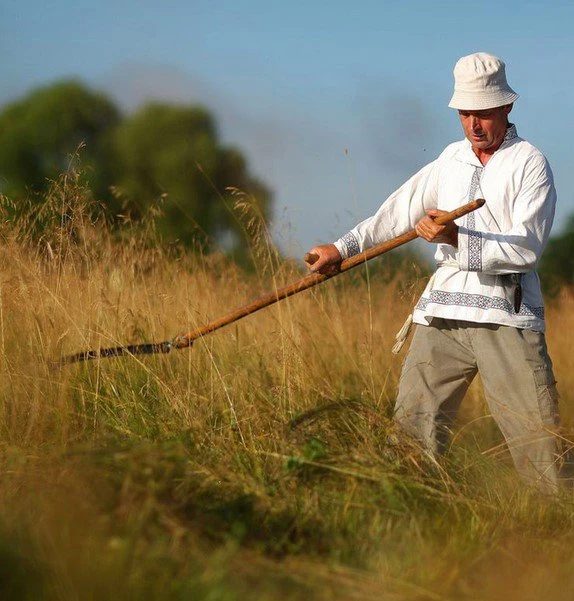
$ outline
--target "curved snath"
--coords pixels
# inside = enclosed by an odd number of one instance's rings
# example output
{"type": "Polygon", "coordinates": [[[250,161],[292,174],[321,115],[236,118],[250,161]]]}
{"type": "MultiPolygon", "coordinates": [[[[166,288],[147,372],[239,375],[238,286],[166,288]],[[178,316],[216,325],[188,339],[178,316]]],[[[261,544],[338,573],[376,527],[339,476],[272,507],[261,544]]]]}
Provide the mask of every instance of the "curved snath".
{"type": "MultiPolygon", "coordinates": [[[[189,348],[195,340],[281,300],[308,289],[333,277],[417,238],[416,230],[411,230],[406,233],[393,239],[375,246],[350,258],[343,260],[337,273],[326,275],[318,273],[312,273],[293,283],[270,293],[220,318],[190,332],[179,335],[172,340],[155,343],[146,343],[84,351],[64,357],[58,363],[67,364],[101,358],[116,357],[127,355],[138,355],[167,353],[174,349],[189,348]]],[[[485,200],[477,199],[455,210],[436,217],[435,221],[442,225],[449,223],[485,205],[485,200]]]]}

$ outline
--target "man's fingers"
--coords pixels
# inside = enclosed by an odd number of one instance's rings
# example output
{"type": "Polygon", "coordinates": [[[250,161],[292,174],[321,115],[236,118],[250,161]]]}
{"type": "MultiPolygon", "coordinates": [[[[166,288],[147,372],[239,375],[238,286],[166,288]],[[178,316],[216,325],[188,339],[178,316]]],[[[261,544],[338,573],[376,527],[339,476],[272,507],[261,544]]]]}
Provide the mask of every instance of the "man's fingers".
{"type": "Polygon", "coordinates": [[[319,274],[320,273],[324,275],[334,275],[340,272],[340,264],[327,264],[318,270],[319,274]]]}
{"type": "Polygon", "coordinates": [[[327,265],[328,265],[328,261],[323,257],[318,254],[310,252],[305,255],[305,262],[311,272],[315,272],[320,271],[327,265]]]}
{"type": "Polygon", "coordinates": [[[314,265],[319,259],[320,258],[318,254],[311,252],[305,254],[304,259],[305,263],[310,266],[314,265]]]}
{"type": "Polygon", "coordinates": [[[309,268],[311,272],[317,272],[328,275],[340,272],[341,255],[334,244],[328,244],[312,247],[304,257],[304,261],[309,268]]]}
{"type": "Polygon", "coordinates": [[[309,268],[312,272],[316,272],[320,273],[324,275],[332,275],[336,274],[340,272],[340,264],[335,264],[328,262],[324,262],[322,263],[318,262],[309,268]]]}
{"type": "Polygon", "coordinates": [[[318,272],[325,275],[332,275],[340,272],[340,262],[335,263],[327,257],[316,255],[317,257],[312,263],[306,260],[306,264],[308,265],[310,271],[314,273],[318,272]]]}
{"type": "Polygon", "coordinates": [[[440,237],[444,230],[446,226],[442,226],[435,223],[431,216],[426,216],[417,223],[415,230],[418,236],[424,239],[429,242],[436,241],[440,237]]]}

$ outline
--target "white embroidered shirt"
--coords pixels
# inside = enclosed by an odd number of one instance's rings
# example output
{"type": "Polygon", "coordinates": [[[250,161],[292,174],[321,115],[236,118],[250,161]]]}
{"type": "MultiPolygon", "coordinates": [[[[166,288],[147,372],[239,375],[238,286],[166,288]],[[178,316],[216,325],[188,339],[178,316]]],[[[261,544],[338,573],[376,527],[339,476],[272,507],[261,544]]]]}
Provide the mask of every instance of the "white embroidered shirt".
{"type": "Polygon", "coordinates": [[[420,170],[388,198],[374,215],[362,222],[335,243],[343,259],[411,230],[428,210],[434,208],[450,211],[476,198],[485,198],[486,205],[459,219],[458,249],[446,244],[438,244],[435,255],[437,270],[430,287],[423,293],[414,310],[413,322],[427,325],[436,317],[482,323],[499,324],[540,331],[545,330],[543,301],[536,267],[548,239],[555,212],[556,194],[551,169],[545,157],[533,145],[517,136],[515,125],[509,125],[503,143],[483,167],[466,139],[449,145],[437,159],[420,170]],[[515,309],[514,295],[517,278],[522,286],[522,300],[518,313],[515,309]]]}

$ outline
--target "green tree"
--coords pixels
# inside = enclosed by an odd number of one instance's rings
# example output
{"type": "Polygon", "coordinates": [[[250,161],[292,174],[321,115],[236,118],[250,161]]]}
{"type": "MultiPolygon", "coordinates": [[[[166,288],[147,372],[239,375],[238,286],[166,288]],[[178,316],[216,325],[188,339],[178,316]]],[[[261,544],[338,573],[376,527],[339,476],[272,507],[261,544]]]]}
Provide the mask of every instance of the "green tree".
{"type": "Polygon", "coordinates": [[[81,143],[83,147],[79,154],[84,180],[97,200],[102,201],[110,217],[127,216],[137,222],[160,202],[162,215],[157,220],[159,232],[170,240],[178,239],[187,245],[198,240],[208,246],[217,242],[241,257],[244,228],[231,209],[231,196],[227,189],[236,188],[252,197],[260,217],[264,223],[270,215],[271,194],[265,186],[249,174],[245,158],[239,150],[220,144],[213,118],[205,108],[152,103],[130,116],[123,116],[111,100],[75,81],[65,81],[39,89],[5,107],[0,114],[0,192],[17,200],[24,198],[40,203],[50,182],[69,169],[71,158],[81,143]]]}
{"type": "Polygon", "coordinates": [[[92,91],[75,81],[64,81],[34,91],[25,97],[6,106],[0,114],[0,192],[18,198],[31,193],[43,193],[47,188],[50,180],[54,180],[69,168],[70,158],[81,144],[86,144],[81,154],[82,162],[94,193],[98,195],[105,194],[109,182],[110,162],[109,133],[118,124],[120,117],[119,112],[115,105],[102,94],[92,91]]]}
{"type": "Polygon", "coordinates": [[[153,103],[143,107],[137,113],[123,121],[115,132],[114,146],[116,151],[117,184],[121,194],[115,209],[138,219],[161,198],[163,217],[160,221],[161,232],[171,239],[176,238],[188,243],[198,239],[208,244],[213,241],[225,241],[231,246],[237,245],[242,238],[242,229],[230,208],[230,195],[226,188],[234,187],[256,198],[262,217],[269,218],[271,195],[264,185],[249,175],[244,157],[237,149],[223,146],[219,142],[214,121],[210,114],[201,107],[179,106],[153,103]]]}
{"type": "Polygon", "coordinates": [[[574,283],[574,214],[567,221],[564,228],[560,234],[551,238],[543,255],[540,263],[539,270],[544,291],[551,296],[556,294],[562,286],[572,286],[574,283]]]}

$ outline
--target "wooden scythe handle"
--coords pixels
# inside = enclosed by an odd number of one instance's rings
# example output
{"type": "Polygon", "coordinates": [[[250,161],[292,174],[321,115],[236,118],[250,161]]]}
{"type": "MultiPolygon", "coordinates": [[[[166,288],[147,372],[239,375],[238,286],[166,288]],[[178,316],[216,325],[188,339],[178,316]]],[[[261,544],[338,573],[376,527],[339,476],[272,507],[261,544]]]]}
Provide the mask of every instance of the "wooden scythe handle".
{"type": "MultiPolygon", "coordinates": [[[[195,340],[272,304],[310,288],[354,267],[366,262],[373,258],[385,253],[417,238],[415,229],[393,239],[375,246],[363,252],[342,261],[338,273],[327,275],[316,273],[312,273],[293,283],[266,295],[261,298],[222,317],[188,333],[180,335],[171,342],[175,348],[182,348],[190,346],[195,340]]],[[[435,222],[441,225],[449,223],[485,205],[485,199],[477,199],[452,211],[436,217],[435,222]]],[[[306,254],[306,260],[310,265],[319,258],[315,255],[308,260],[306,254]]]]}

